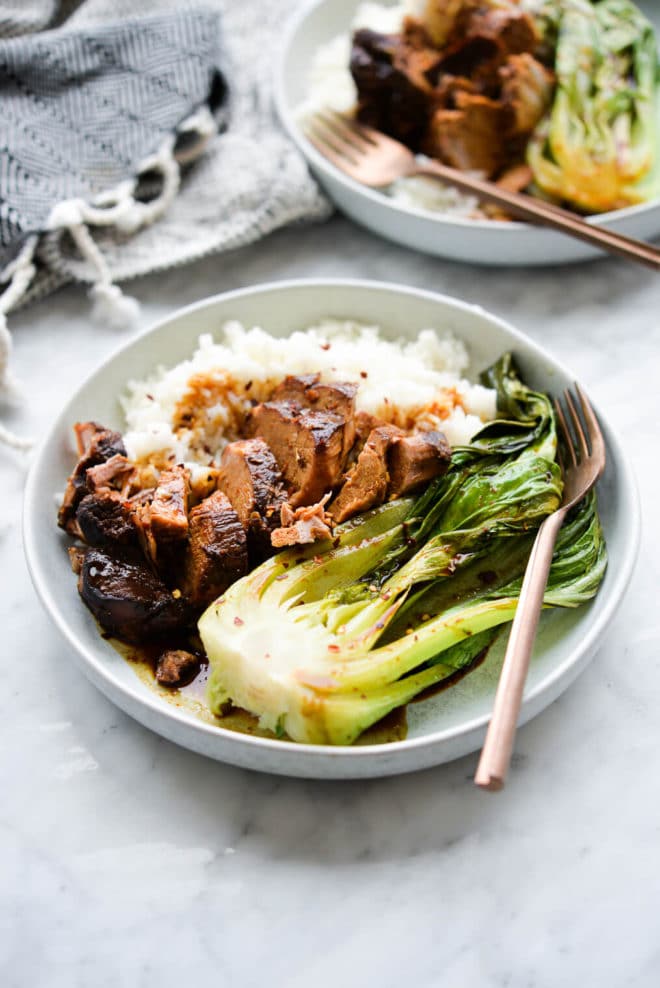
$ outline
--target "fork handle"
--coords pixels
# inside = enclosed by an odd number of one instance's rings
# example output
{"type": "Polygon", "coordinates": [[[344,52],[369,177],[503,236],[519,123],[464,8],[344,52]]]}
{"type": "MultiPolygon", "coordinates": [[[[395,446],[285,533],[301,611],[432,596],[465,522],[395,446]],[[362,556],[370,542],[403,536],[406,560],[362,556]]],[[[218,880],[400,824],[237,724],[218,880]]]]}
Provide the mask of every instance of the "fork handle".
{"type": "Polygon", "coordinates": [[[564,518],[564,511],[557,511],[545,519],[538,531],[526,569],[519,599],[508,642],[495,698],[493,713],[490,721],[474,781],[482,788],[497,792],[504,786],[511,757],[519,712],[530,659],[535,639],[556,540],[564,518]]]}
{"type": "Polygon", "coordinates": [[[423,165],[416,165],[406,174],[435,177],[443,180],[464,192],[501,207],[520,219],[556,229],[601,249],[642,263],[655,270],[660,270],[660,250],[652,245],[624,235],[602,226],[589,224],[577,214],[541,200],[520,193],[512,192],[435,161],[430,161],[423,165]]]}

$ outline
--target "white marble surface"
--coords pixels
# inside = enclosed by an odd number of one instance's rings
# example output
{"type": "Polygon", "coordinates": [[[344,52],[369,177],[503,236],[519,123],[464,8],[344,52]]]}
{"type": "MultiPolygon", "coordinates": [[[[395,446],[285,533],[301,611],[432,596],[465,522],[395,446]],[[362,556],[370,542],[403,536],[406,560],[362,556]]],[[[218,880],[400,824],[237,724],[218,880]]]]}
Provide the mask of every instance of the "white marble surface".
{"type": "MultiPolygon", "coordinates": [[[[540,988],[568,985],[653,988],[660,983],[660,664],[658,470],[660,339],[660,280],[644,269],[610,259],[569,269],[502,271],[456,266],[395,248],[337,218],[321,227],[285,231],[253,247],[130,286],[143,303],[143,325],[181,305],[224,289],[292,276],[364,276],[434,288],[478,303],[511,320],[572,366],[626,440],[639,480],[645,517],[641,556],[631,588],[595,662],[557,703],[520,731],[509,787],[497,796],[476,791],[471,782],[475,757],[423,773],[367,783],[313,783],[250,774],[179,750],[123,716],[80,676],[34,595],[23,560],[19,527],[24,469],[22,457],[1,450],[3,687],[0,693],[2,752],[0,764],[0,984],[5,988],[164,988],[201,983],[244,988],[356,985],[540,988]]],[[[85,300],[72,288],[14,317],[16,371],[29,390],[30,404],[8,418],[15,429],[38,435],[73,388],[119,340],[117,334],[91,327],[85,300]]]]}

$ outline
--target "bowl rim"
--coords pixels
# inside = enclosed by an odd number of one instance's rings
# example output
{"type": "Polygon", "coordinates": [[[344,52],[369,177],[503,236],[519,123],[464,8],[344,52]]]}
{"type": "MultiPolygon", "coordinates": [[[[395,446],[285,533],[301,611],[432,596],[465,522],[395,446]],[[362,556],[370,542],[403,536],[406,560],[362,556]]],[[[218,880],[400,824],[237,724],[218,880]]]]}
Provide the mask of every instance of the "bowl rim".
{"type": "MultiPolygon", "coordinates": [[[[398,217],[410,217],[448,227],[460,227],[483,234],[496,233],[510,238],[519,235],[521,231],[533,231],[541,235],[559,236],[556,231],[540,228],[520,220],[472,219],[401,203],[386,195],[382,191],[368,187],[351,178],[325,158],[306,138],[296,119],[294,107],[290,106],[285,89],[285,67],[294,39],[305,22],[320,7],[332,5],[333,0],[306,0],[287,22],[274,64],[274,101],[279,118],[287,133],[310,164],[328,179],[343,185],[346,189],[398,217]]],[[[651,201],[584,217],[587,222],[597,226],[608,226],[660,208],[660,198],[651,201]]],[[[395,0],[380,0],[389,6],[395,0]]]]}
{"type": "MultiPolygon", "coordinates": [[[[31,579],[41,603],[95,685],[117,705],[158,733],[151,720],[147,722],[134,715],[134,707],[144,708],[160,720],[174,722],[190,734],[224,739],[243,751],[267,750],[299,757],[321,757],[348,762],[369,759],[384,761],[397,754],[434,748],[484,729],[489,721],[489,713],[416,738],[378,744],[342,747],[306,744],[245,734],[209,724],[152,695],[139,691],[140,680],[135,676],[135,687],[115,677],[103,654],[74,629],[60,612],[43,565],[36,530],[40,489],[38,485],[39,475],[46,452],[69,425],[69,410],[80,392],[104,376],[110,365],[148,337],[156,337],[172,323],[202,310],[253,295],[331,288],[378,292],[420,298],[484,318],[507,333],[513,344],[518,341],[539,360],[571,379],[572,375],[563,364],[532,339],[503,319],[480,306],[445,294],[389,282],[334,277],[290,279],[267,282],[219,293],[194,302],[158,319],[107,355],[68,398],[37,447],[29,469],[24,492],[22,524],[24,552],[31,579]]],[[[522,713],[544,694],[550,692],[574,668],[577,673],[597,644],[620,602],[631,578],[638,553],[641,523],[639,495],[633,470],[621,442],[598,407],[594,404],[609,447],[614,450],[621,468],[621,482],[626,486],[632,509],[627,518],[629,529],[624,553],[601,613],[580,643],[524,696],[522,713]]],[[[155,347],[153,364],[157,367],[158,357],[155,347]]],[[[53,522],[53,537],[58,534],[53,522]]]]}

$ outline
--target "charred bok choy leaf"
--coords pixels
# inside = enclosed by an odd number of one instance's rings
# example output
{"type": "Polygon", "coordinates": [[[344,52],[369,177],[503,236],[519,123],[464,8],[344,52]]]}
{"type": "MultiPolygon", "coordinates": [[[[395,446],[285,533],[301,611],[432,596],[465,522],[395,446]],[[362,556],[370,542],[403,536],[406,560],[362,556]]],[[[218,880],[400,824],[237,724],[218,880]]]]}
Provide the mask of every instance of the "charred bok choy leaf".
{"type": "MultiPolygon", "coordinates": [[[[331,543],[281,552],[235,584],[203,614],[198,627],[211,664],[208,700],[216,713],[229,701],[258,715],[261,725],[303,743],[348,744],[390,711],[469,664],[492,639],[498,626],[513,619],[523,573],[535,533],[542,520],[559,506],[562,494],[561,472],[555,460],[557,444],[554,415],[550,400],[523,385],[508,354],[483,375],[484,383],[497,389],[501,418],[488,424],[467,447],[455,448],[449,473],[431,483],[421,497],[395,500],[339,526],[331,543]]],[[[547,606],[575,607],[595,594],[605,570],[606,553],[593,495],[570,514],[559,538],[545,597],[547,606]]]]}
{"type": "Polygon", "coordinates": [[[660,196],[660,82],[657,43],[653,27],[631,0],[557,0],[558,33],[555,62],[557,81],[556,95],[549,114],[541,121],[528,146],[528,159],[537,186],[545,194],[573,204],[585,212],[600,212],[646,201],[660,196]]]}

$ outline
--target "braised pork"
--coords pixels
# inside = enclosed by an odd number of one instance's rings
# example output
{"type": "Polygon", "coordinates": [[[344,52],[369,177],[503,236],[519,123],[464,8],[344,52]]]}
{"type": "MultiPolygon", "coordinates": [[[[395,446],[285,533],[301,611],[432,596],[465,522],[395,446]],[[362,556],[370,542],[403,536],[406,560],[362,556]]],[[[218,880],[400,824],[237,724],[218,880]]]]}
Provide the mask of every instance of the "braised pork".
{"type": "Polygon", "coordinates": [[[171,649],[162,653],[157,662],[155,676],[158,683],[169,688],[177,688],[190,682],[199,670],[200,666],[200,658],[193,653],[182,649],[171,649]]]}
{"type": "Polygon", "coordinates": [[[355,418],[356,414],[355,403],[357,391],[357,384],[350,382],[320,382],[320,374],[287,376],[275,390],[270,401],[291,401],[314,410],[334,412],[345,420],[343,443],[343,452],[345,456],[353,446],[356,436],[355,418]]]}
{"type": "Polygon", "coordinates": [[[287,495],[282,474],[272,453],[265,441],[261,437],[229,443],[224,449],[221,460],[218,488],[226,494],[247,534],[248,551],[251,561],[259,561],[269,553],[271,546],[270,538],[272,531],[280,525],[280,509],[286,501],[287,495]]]}
{"type": "Polygon", "coordinates": [[[371,431],[354,465],[348,473],[344,483],[328,510],[336,523],[341,523],[359,512],[375,507],[383,503],[387,493],[389,478],[387,459],[388,449],[394,438],[398,437],[401,431],[392,426],[382,425],[371,431]]]}
{"type": "Polygon", "coordinates": [[[507,148],[502,139],[505,123],[504,111],[498,102],[482,95],[460,91],[455,94],[456,109],[439,109],[432,115],[423,144],[423,151],[430,156],[435,157],[460,170],[481,172],[488,177],[494,176],[506,163],[507,148]]]}
{"type": "Polygon", "coordinates": [[[293,509],[286,503],[282,506],[280,514],[281,527],[276,528],[272,533],[271,537],[272,545],[277,548],[299,544],[304,545],[331,538],[333,518],[325,511],[324,506],[330,495],[326,495],[321,501],[316,504],[293,509]]]}
{"type": "Polygon", "coordinates": [[[80,569],[78,586],[81,597],[101,626],[107,633],[128,642],[140,643],[164,638],[187,627],[191,618],[190,610],[179,591],[172,592],[154,573],[138,550],[115,548],[111,551],[98,548],[87,548],[80,569]]]}
{"type": "Polygon", "coordinates": [[[87,484],[87,471],[91,468],[103,463],[118,455],[126,457],[126,450],[121,435],[116,431],[108,429],[97,423],[91,421],[83,423],[76,423],[74,427],[79,457],[77,464],[68,479],[62,503],[58,513],[58,524],[71,534],[78,535],[75,516],[78,505],[89,491],[87,484]]]}
{"type": "Polygon", "coordinates": [[[341,481],[345,457],[345,438],[347,423],[343,416],[333,412],[302,408],[297,402],[287,401],[261,403],[253,409],[250,427],[253,435],[259,435],[264,439],[272,451],[286,483],[290,489],[289,503],[294,507],[316,503],[341,481]]]}
{"type": "Polygon", "coordinates": [[[388,446],[387,457],[389,476],[388,496],[390,500],[415,492],[436,477],[446,473],[451,461],[451,449],[442,433],[435,431],[428,431],[422,433],[405,436],[395,436],[388,446]]]}
{"type": "Polygon", "coordinates": [[[110,488],[107,488],[85,495],[79,504],[76,513],[76,522],[80,537],[89,545],[99,547],[115,545],[135,545],[137,541],[137,531],[128,502],[120,493],[110,488]]]}
{"type": "Polygon", "coordinates": [[[205,607],[224,592],[228,586],[247,572],[248,562],[246,534],[237,514],[226,495],[221,491],[216,491],[189,512],[189,537],[184,562],[182,586],[185,595],[196,608],[205,607]]]}
{"type": "Polygon", "coordinates": [[[361,122],[393,136],[414,149],[418,148],[426,129],[433,107],[433,85],[430,80],[437,72],[441,58],[439,52],[432,48],[429,38],[427,44],[421,44],[419,36],[409,39],[401,35],[383,35],[367,29],[355,31],[350,63],[350,69],[358,91],[357,117],[361,122]]]}

